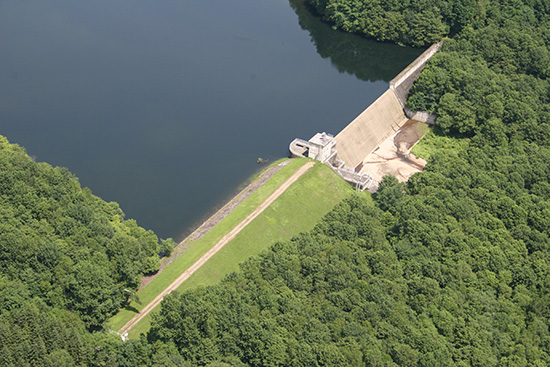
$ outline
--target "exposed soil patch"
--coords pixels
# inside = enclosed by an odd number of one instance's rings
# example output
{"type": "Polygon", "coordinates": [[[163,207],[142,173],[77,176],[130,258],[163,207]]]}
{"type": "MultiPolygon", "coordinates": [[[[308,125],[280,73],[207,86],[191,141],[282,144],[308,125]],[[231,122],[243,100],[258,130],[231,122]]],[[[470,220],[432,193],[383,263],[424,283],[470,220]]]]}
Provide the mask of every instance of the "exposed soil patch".
{"type": "Polygon", "coordinates": [[[371,174],[374,179],[369,191],[374,193],[378,188],[378,184],[385,175],[390,174],[396,177],[400,182],[404,182],[413,174],[420,171],[424,168],[426,161],[411,154],[410,151],[419,140],[429,129],[427,124],[413,120],[408,120],[397,133],[387,139],[374,151],[365,158],[361,172],[367,172],[371,174]]]}
{"type": "Polygon", "coordinates": [[[394,143],[397,148],[404,154],[410,151],[417,142],[428,132],[429,128],[427,124],[418,121],[412,120],[408,120],[397,133],[394,138],[394,143]]]}

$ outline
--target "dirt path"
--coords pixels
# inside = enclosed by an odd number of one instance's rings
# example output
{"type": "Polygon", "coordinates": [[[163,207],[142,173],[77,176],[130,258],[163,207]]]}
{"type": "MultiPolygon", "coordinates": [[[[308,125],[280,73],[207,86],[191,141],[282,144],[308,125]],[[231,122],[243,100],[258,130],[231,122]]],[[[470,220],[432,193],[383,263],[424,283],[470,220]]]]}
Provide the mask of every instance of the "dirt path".
{"type": "Polygon", "coordinates": [[[244,228],[261,213],[292,185],[295,181],[314,165],[314,162],[308,162],[297,170],[296,172],[283,183],[261,204],[257,208],[220,240],[198,260],[190,267],[185,271],[171,284],[137,314],[125,325],[118,331],[122,336],[129,331],[161,302],[164,297],[177,288],[205,263],[229,242],[244,228]]]}
{"type": "Polygon", "coordinates": [[[162,260],[160,268],[156,273],[151,275],[142,277],[139,289],[142,289],[161,273],[163,272],[166,267],[186,252],[192,242],[201,238],[220,222],[253,193],[285,166],[292,161],[287,160],[276,165],[270,167],[260,174],[260,176],[235,196],[226,204],[213,215],[211,216],[176,246],[170,256],[162,260]]]}

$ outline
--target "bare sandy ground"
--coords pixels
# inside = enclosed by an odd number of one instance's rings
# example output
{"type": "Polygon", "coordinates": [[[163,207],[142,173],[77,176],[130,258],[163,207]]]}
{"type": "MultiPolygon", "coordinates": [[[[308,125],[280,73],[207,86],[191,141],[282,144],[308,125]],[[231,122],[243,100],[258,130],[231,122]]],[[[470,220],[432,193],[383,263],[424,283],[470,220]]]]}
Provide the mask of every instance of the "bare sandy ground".
{"type": "Polygon", "coordinates": [[[427,162],[424,159],[418,158],[409,152],[418,141],[428,130],[428,125],[414,120],[408,120],[403,127],[392,136],[387,139],[373,152],[365,158],[361,172],[366,172],[371,174],[374,179],[369,191],[374,193],[377,189],[380,182],[385,175],[390,174],[394,176],[401,182],[407,181],[415,172],[422,171],[427,162]]]}
{"type": "Polygon", "coordinates": [[[164,297],[177,288],[205,263],[229,242],[244,228],[261,213],[282,194],[301,176],[314,165],[314,162],[308,162],[300,168],[278,188],[261,204],[249,215],[219,241],[197,261],[185,271],[171,284],[137,314],[125,325],[118,331],[122,336],[129,331],[161,302],[164,297]]]}

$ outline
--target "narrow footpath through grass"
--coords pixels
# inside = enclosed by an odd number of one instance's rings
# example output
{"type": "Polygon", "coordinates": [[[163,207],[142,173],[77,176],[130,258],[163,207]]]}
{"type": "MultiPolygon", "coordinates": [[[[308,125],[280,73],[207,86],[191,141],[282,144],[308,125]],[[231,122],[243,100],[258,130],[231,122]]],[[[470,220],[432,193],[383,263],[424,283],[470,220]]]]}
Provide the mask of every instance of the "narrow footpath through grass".
{"type": "MultiPolygon", "coordinates": [[[[268,248],[276,241],[287,239],[301,232],[310,230],[332,207],[348,195],[353,194],[353,189],[339,177],[327,166],[317,163],[224,247],[178,288],[179,291],[202,285],[213,284],[231,272],[238,270],[238,264],[268,248]]],[[[138,292],[142,304],[132,303],[112,318],[109,325],[112,330],[118,330],[124,325],[139,311],[167,287],[226,234],[251,213],[289,177],[308,161],[307,159],[295,159],[277,173],[201,239],[194,241],[186,253],[172,263],[156,278],[149,284],[138,292]]],[[[149,329],[151,316],[148,315],[130,331],[130,337],[136,337],[149,329]]]]}

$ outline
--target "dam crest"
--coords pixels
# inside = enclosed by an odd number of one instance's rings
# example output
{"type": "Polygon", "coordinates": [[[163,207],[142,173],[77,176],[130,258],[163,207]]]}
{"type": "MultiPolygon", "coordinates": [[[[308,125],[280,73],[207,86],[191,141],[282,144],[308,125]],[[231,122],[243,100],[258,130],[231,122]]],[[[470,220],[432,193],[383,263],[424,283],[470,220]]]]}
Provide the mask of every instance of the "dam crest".
{"type": "Polygon", "coordinates": [[[369,106],[335,136],[325,132],[316,134],[308,141],[298,138],[292,141],[289,148],[291,155],[297,157],[309,157],[327,164],[343,178],[359,190],[363,191],[372,185],[374,178],[365,168],[366,158],[378,148],[382,142],[398,132],[408,121],[434,124],[436,116],[424,111],[413,111],[405,107],[406,97],[427,61],[438,51],[442,43],[442,40],[426,50],[400,73],[390,81],[388,90],[369,106]]]}

